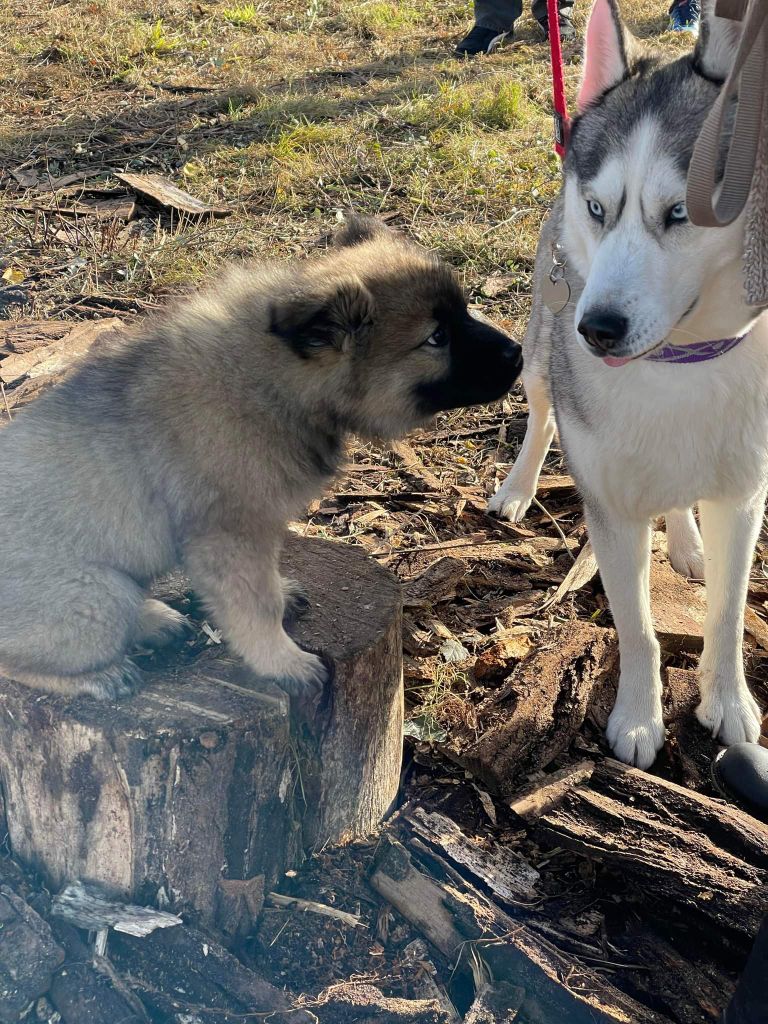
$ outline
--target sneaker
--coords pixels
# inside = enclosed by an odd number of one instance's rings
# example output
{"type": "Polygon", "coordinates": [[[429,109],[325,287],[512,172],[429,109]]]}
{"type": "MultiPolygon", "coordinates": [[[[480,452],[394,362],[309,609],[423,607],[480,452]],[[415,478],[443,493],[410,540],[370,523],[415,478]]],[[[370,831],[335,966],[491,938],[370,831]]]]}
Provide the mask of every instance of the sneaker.
{"type": "Polygon", "coordinates": [[[455,57],[473,57],[480,54],[492,54],[512,33],[508,31],[500,31],[475,25],[469,33],[457,46],[454,52],[455,57]]]}
{"type": "MultiPolygon", "coordinates": [[[[560,37],[563,41],[575,38],[576,31],[570,16],[561,12],[559,18],[560,37]]],[[[545,16],[539,23],[544,35],[545,42],[549,38],[548,24],[548,20],[545,16]]]]}
{"type": "Polygon", "coordinates": [[[669,13],[670,17],[669,30],[675,32],[688,32],[695,36],[699,35],[700,5],[700,0],[673,0],[669,13]]]}

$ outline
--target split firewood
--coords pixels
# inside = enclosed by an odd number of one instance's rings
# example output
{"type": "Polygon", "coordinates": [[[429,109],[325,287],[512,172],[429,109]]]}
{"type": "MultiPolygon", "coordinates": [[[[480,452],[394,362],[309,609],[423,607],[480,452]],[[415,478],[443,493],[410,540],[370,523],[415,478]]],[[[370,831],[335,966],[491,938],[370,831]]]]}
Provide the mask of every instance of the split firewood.
{"type": "Polygon", "coordinates": [[[0,352],[7,349],[9,353],[23,354],[45,345],[55,342],[68,334],[72,329],[73,325],[72,321],[53,321],[19,320],[0,323],[0,352]]]}
{"type": "Polygon", "coordinates": [[[650,582],[651,608],[654,625],[659,642],[666,648],[674,650],[699,651],[703,643],[703,624],[706,612],[706,601],[703,587],[690,582],[675,571],[665,557],[657,553],[652,556],[650,582]]]}
{"type": "Polygon", "coordinates": [[[196,198],[159,174],[145,174],[119,173],[114,176],[133,191],[163,207],[172,209],[189,217],[227,217],[233,211],[225,206],[208,204],[196,198]]]}
{"type": "Polygon", "coordinates": [[[477,712],[482,727],[480,734],[455,726],[448,744],[441,749],[501,796],[511,796],[519,786],[520,780],[547,766],[568,747],[583,724],[590,704],[603,689],[612,688],[617,666],[618,647],[615,632],[588,623],[575,621],[544,634],[534,652],[518,664],[505,684],[478,707],[477,712]]]}
{"type": "Polygon", "coordinates": [[[195,1014],[201,1010],[206,1012],[205,1020],[216,1020],[215,1011],[224,1011],[218,1019],[222,1022],[262,1014],[275,1024],[312,1024],[314,1018],[307,1011],[291,1008],[291,1001],[285,993],[245,966],[224,948],[204,934],[186,926],[156,932],[144,939],[117,935],[112,940],[111,959],[152,1015],[168,1024],[182,1024],[195,1019],[195,1014]]]}
{"type": "Polygon", "coordinates": [[[514,1024],[518,1019],[518,1012],[521,1008],[526,996],[525,990],[513,985],[502,983],[484,983],[477,992],[474,1000],[464,1019],[464,1024],[514,1024]]]}
{"type": "Polygon", "coordinates": [[[730,805],[608,759],[595,767],[588,778],[575,773],[572,785],[555,805],[547,805],[535,823],[536,836],[543,844],[567,849],[608,865],[635,884],[639,898],[669,921],[674,919],[697,920],[723,934],[754,938],[761,921],[768,892],[768,826],[730,805]]]}
{"type": "Polygon", "coordinates": [[[26,377],[37,377],[56,373],[69,367],[86,354],[100,337],[122,327],[122,321],[117,318],[108,318],[103,320],[75,323],[64,335],[49,343],[34,347],[27,351],[8,356],[0,362],[0,380],[6,383],[11,383],[26,377]]]}
{"type": "Polygon", "coordinates": [[[455,597],[458,585],[467,572],[467,567],[464,561],[451,556],[443,556],[431,564],[424,571],[403,583],[403,605],[407,608],[422,608],[431,606],[439,602],[455,597]]]}
{"type": "Polygon", "coordinates": [[[382,839],[371,879],[374,889],[387,900],[452,962],[464,971],[472,948],[477,950],[495,980],[525,989],[526,996],[519,1011],[526,1024],[549,1024],[558,1020],[581,1024],[670,1024],[669,1019],[630,998],[590,967],[563,954],[519,920],[509,917],[433,852],[420,853],[416,839],[409,850],[390,834],[382,839]],[[421,857],[428,859],[428,870],[421,866],[421,857]]]}
{"type": "Polygon", "coordinates": [[[49,926],[9,885],[1,884],[0,889],[0,1022],[20,1022],[32,1002],[48,990],[54,973],[64,959],[64,951],[56,942],[49,926]]]}
{"type": "Polygon", "coordinates": [[[503,901],[513,905],[522,902],[528,903],[537,898],[537,884],[540,878],[539,872],[511,849],[491,841],[483,842],[479,836],[467,837],[451,819],[442,814],[418,807],[404,813],[404,817],[415,834],[431,846],[439,850],[440,854],[488,887],[503,901]]]}

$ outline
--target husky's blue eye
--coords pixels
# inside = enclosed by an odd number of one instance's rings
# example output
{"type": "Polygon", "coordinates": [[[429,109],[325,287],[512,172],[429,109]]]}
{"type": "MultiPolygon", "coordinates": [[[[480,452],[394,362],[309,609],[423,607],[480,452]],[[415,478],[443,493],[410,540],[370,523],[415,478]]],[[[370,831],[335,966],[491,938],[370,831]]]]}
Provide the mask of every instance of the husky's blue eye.
{"type": "Polygon", "coordinates": [[[679,202],[670,208],[667,213],[666,220],[666,224],[669,225],[675,223],[682,223],[688,220],[687,209],[685,202],[679,202]]]}
{"type": "Polygon", "coordinates": [[[604,221],[604,210],[601,204],[596,200],[592,199],[587,202],[588,212],[592,218],[601,223],[604,221]]]}
{"type": "Polygon", "coordinates": [[[447,346],[449,343],[449,336],[447,331],[443,326],[439,326],[426,340],[424,344],[431,347],[441,348],[447,346]]]}

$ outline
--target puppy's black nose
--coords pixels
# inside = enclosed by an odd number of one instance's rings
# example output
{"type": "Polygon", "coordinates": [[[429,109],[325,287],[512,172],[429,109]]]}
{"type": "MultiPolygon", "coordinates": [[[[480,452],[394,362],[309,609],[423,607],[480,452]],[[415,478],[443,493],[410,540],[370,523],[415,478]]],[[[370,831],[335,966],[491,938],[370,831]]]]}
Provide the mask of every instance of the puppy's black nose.
{"type": "Polygon", "coordinates": [[[578,326],[578,331],[585,339],[588,345],[599,353],[609,353],[626,338],[628,322],[624,316],[611,310],[598,310],[586,312],[578,326]]]}

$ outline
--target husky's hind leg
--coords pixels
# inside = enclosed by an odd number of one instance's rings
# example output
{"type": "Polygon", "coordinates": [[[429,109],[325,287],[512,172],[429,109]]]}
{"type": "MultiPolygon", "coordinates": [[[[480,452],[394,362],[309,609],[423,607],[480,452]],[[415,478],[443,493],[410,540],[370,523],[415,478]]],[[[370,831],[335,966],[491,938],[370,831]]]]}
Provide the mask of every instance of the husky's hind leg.
{"type": "Polygon", "coordinates": [[[704,580],[704,553],[700,533],[692,509],[684,510],[672,510],[665,515],[668,553],[670,562],[675,570],[681,575],[691,579],[704,580]]]}
{"type": "Polygon", "coordinates": [[[761,730],[760,711],[747,686],[743,660],[744,613],[750,570],[763,515],[765,496],[762,492],[740,507],[724,501],[699,503],[704,543],[707,610],[704,628],[704,646],[700,664],[701,703],[696,712],[699,721],[726,745],[738,742],[758,742],[761,730]]]}
{"type": "Polygon", "coordinates": [[[555,432],[554,412],[546,383],[540,376],[523,371],[522,379],[529,407],[528,424],[522,448],[509,474],[487,505],[489,510],[504,518],[517,522],[523,518],[535,496],[542,465],[551,445],[555,432]]]}

